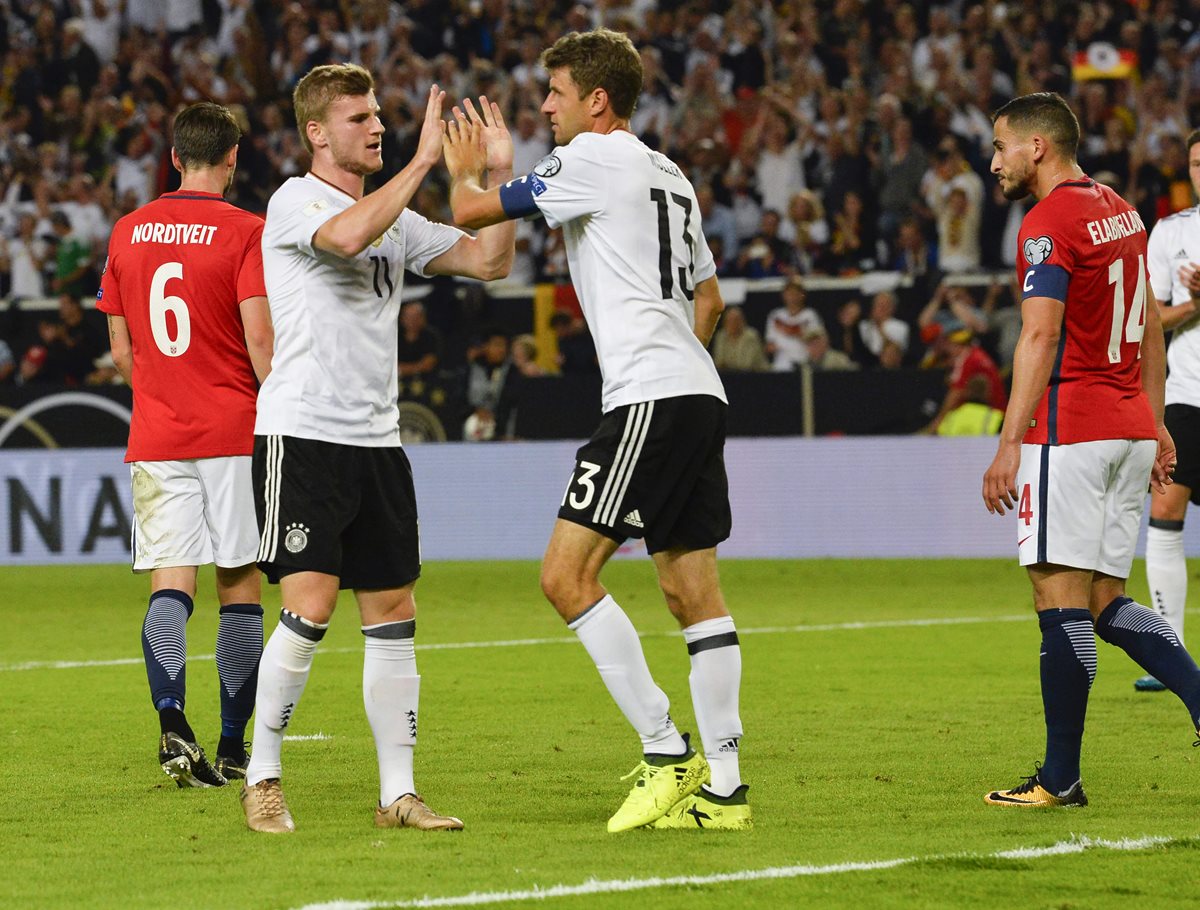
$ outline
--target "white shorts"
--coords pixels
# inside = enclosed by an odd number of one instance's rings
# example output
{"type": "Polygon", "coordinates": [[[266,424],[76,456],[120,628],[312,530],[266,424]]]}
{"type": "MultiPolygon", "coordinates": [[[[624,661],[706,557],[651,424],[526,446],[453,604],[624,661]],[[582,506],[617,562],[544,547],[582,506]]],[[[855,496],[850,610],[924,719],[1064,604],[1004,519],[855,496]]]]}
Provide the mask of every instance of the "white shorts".
{"type": "Polygon", "coordinates": [[[151,461],[130,463],[134,513],[132,540],[133,571],[140,572],[161,568],[195,566],[213,563],[221,567],[238,567],[256,562],[260,536],[255,512],[250,456],[231,456],[181,461],[151,461]]]}
{"type": "Polygon", "coordinates": [[[1092,570],[1123,579],[1129,575],[1147,495],[1150,473],[1157,450],[1156,440],[1104,440],[1057,446],[1022,444],[1018,483],[1017,525],[1019,561],[1022,566],[1047,563],[1092,570]]]}

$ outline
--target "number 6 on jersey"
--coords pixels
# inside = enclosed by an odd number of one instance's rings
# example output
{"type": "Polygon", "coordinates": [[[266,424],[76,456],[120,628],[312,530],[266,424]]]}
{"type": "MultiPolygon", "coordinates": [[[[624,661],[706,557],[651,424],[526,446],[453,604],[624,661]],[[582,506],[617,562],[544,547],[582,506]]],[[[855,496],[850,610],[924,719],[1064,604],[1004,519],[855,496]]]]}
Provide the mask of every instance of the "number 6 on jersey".
{"type": "Polygon", "coordinates": [[[149,300],[149,312],[152,335],[159,350],[168,357],[182,356],[189,349],[191,337],[190,317],[186,302],[181,297],[165,294],[165,287],[168,281],[183,278],[183,264],[179,262],[167,262],[159,266],[152,277],[149,300]],[[176,325],[176,337],[171,339],[167,322],[167,312],[174,313],[176,325]]]}

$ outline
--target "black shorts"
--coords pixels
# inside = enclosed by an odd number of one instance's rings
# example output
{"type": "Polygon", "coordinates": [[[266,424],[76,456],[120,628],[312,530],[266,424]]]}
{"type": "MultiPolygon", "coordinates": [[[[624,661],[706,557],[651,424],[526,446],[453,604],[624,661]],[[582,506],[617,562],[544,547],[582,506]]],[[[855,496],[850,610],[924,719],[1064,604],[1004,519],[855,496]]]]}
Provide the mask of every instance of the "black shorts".
{"type": "Polygon", "coordinates": [[[1164,413],[1164,422],[1176,446],[1177,456],[1177,466],[1173,476],[1174,482],[1190,488],[1190,501],[1195,504],[1200,504],[1200,408],[1184,404],[1171,404],[1166,406],[1164,413]]]}
{"type": "Polygon", "coordinates": [[[732,523],[723,451],[726,432],[726,405],[711,395],[689,395],[619,407],[604,415],[593,437],[578,450],[575,469],[558,514],[560,518],[583,525],[619,542],[631,537],[645,538],[649,553],[678,548],[697,550],[713,547],[728,538],[732,523]]]}
{"type": "Polygon", "coordinates": [[[341,589],[379,589],[404,587],[420,576],[420,557],[416,500],[410,464],[401,446],[378,448],[345,445],[288,436],[256,436],[253,463],[256,511],[262,534],[257,563],[273,584],[285,575],[309,570],[339,577],[341,589]]]}

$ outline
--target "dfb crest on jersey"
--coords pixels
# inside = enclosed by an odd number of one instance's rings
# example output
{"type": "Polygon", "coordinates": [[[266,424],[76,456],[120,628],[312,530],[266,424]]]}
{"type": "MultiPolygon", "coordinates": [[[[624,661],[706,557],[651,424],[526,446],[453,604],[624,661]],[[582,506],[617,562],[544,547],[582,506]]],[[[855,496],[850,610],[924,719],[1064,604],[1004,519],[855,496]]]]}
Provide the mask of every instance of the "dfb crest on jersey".
{"type": "Polygon", "coordinates": [[[284,542],[285,547],[290,553],[295,554],[301,552],[308,545],[308,537],[307,532],[311,530],[299,523],[294,523],[287,526],[284,542]]]}
{"type": "Polygon", "coordinates": [[[1027,262],[1031,265],[1041,264],[1049,258],[1053,251],[1053,242],[1049,236],[1041,236],[1039,237],[1026,239],[1023,246],[1023,251],[1027,262]]]}
{"type": "Polygon", "coordinates": [[[538,176],[544,178],[550,178],[556,175],[561,169],[562,165],[561,161],[555,154],[551,153],[536,163],[533,169],[533,173],[538,176]]]}

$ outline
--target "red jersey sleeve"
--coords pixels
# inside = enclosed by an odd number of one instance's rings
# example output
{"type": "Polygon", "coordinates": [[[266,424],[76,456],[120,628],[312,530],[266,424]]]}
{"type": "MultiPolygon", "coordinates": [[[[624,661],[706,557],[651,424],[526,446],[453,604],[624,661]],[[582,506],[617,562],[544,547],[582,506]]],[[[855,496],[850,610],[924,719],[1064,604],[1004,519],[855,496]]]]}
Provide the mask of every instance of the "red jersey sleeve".
{"type": "Polygon", "coordinates": [[[243,260],[237,281],[237,298],[239,303],[253,297],[266,296],[261,240],[264,226],[261,220],[248,234],[243,260]]]}

